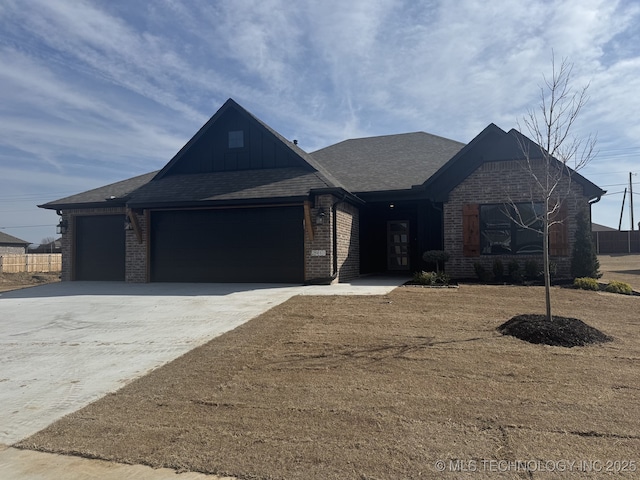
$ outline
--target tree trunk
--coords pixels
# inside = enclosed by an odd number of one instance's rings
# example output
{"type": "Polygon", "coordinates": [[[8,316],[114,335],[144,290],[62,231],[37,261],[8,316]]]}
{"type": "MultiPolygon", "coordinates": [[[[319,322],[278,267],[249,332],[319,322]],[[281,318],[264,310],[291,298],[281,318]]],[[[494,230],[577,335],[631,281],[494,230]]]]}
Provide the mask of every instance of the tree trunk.
{"type": "Polygon", "coordinates": [[[545,289],[546,317],[547,321],[552,322],[550,287],[549,246],[549,200],[548,196],[545,200],[545,219],[543,223],[543,270],[545,289]]]}

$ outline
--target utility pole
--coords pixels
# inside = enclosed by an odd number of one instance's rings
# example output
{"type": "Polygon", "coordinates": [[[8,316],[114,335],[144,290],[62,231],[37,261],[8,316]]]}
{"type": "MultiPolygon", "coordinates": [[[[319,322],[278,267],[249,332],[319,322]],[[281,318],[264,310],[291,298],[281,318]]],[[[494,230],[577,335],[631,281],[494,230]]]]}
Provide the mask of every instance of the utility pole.
{"type": "Polygon", "coordinates": [[[629,182],[630,202],[630,209],[631,227],[632,232],[634,229],[634,218],[633,203],[633,199],[632,178],[632,172],[629,172],[629,182]]]}
{"type": "Polygon", "coordinates": [[[621,231],[621,227],[623,218],[624,206],[626,198],[627,190],[627,189],[625,186],[622,203],[618,230],[621,231]]]}

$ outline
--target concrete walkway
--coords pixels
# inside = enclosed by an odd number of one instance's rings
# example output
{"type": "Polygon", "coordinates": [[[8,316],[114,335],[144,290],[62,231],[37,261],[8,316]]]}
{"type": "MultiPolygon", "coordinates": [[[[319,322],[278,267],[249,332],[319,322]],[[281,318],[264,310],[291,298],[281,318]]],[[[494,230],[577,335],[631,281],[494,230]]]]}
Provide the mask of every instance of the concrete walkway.
{"type": "MultiPolygon", "coordinates": [[[[262,284],[130,284],[106,282],[76,282],[51,284],[0,294],[0,459],[0,478],[108,478],[108,472],[71,477],[68,470],[70,462],[90,462],[90,468],[101,468],[94,461],[13,449],[8,446],[44,428],[55,421],[221,334],[234,328],[296,295],[375,295],[387,293],[407,279],[396,277],[367,277],[350,283],[327,286],[301,286],[262,284]],[[46,465],[37,475],[30,469],[37,464],[46,465]],[[55,464],[61,467],[56,475],[55,464]]],[[[115,476],[143,478],[141,473],[118,472],[115,476]]],[[[160,471],[149,469],[159,475],[147,477],[161,479],[160,471]]],[[[113,470],[115,464],[101,461],[113,470]]]]}

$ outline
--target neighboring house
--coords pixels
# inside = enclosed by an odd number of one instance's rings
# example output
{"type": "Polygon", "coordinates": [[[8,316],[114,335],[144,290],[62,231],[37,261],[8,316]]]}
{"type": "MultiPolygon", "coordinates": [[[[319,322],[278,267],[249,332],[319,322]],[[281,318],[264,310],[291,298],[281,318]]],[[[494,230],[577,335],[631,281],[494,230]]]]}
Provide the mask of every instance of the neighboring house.
{"type": "MultiPolygon", "coordinates": [[[[348,140],[310,154],[284,138],[230,99],[161,170],[41,205],[61,214],[63,280],[125,280],[129,282],[278,282],[289,283],[346,281],[362,274],[381,272],[409,273],[424,268],[423,251],[444,248],[451,256],[445,268],[452,277],[472,277],[476,261],[490,267],[495,259],[541,260],[542,242],[540,235],[518,228],[503,214],[507,197],[521,204],[524,215],[532,206],[529,195],[531,178],[522,168],[522,143],[531,142],[514,130],[506,132],[491,124],[467,145],[421,132],[348,140]]],[[[550,232],[551,253],[560,273],[568,274],[577,211],[599,200],[604,191],[574,172],[569,195],[556,218],[564,220],[550,232]]]]}
{"type": "Polygon", "coordinates": [[[17,254],[25,254],[28,246],[30,242],[25,241],[7,234],[3,232],[0,232],[0,255],[17,254]]]}
{"type": "Polygon", "coordinates": [[[592,232],[605,232],[618,231],[618,229],[595,223],[592,222],[592,232]]]}
{"type": "Polygon", "coordinates": [[[61,238],[52,241],[48,243],[42,244],[35,246],[29,247],[28,253],[38,254],[47,253],[62,253],[62,245],[61,238]]]}

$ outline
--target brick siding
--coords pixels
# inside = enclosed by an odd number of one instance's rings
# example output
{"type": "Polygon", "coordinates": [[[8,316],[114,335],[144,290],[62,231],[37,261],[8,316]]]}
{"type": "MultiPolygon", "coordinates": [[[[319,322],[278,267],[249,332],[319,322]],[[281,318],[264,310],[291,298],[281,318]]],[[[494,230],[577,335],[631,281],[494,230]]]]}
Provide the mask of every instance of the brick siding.
{"type": "Polygon", "coordinates": [[[315,198],[315,203],[311,209],[312,226],[315,238],[311,241],[305,229],[305,281],[324,280],[331,278],[334,273],[334,255],[337,254],[338,273],[334,281],[347,281],[359,275],[359,212],[358,208],[344,202],[332,195],[320,195],[315,198]],[[337,252],[334,251],[333,236],[333,223],[337,221],[337,252]],[[317,225],[315,220],[321,209],[325,214],[323,225],[317,225]],[[313,251],[323,251],[327,254],[323,256],[311,255],[313,251]],[[336,207],[336,216],[332,214],[334,203],[336,207]]]}
{"type": "MultiPolygon", "coordinates": [[[[474,257],[464,257],[463,252],[463,206],[467,204],[488,204],[505,203],[509,197],[514,202],[531,202],[532,179],[529,173],[524,170],[525,164],[521,161],[486,162],[450,192],[448,201],[444,205],[444,238],[445,250],[451,255],[446,265],[446,272],[454,278],[475,278],[474,263],[479,261],[488,271],[492,271],[494,259],[501,259],[506,269],[510,259],[517,259],[522,268],[526,260],[535,259],[542,266],[542,255],[482,255],[474,257]]],[[[575,217],[579,209],[588,206],[588,199],[584,197],[581,186],[565,177],[560,183],[558,190],[567,208],[569,245],[572,246],[575,238],[576,224],[575,217]]],[[[557,265],[558,276],[565,277],[570,276],[570,256],[551,257],[551,261],[557,265]]],[[[538,175],[544,175],[539,164],[540,169],[536,169],[538,175]]]]}
{"type": "Polygon", "coordinates": [[[339,273],[338,278],[340,282],[344,282],[359,276],[360,272],[359,226],[359,209],[353,205],[342,202],[338,204],[336,213],[337,229],[338,269],[339,273]]]}
{"type": "Polygon", "coordinates": [[[141,232],[141,242],[134,229],[125,231],[125,281],[131,283],[145,283],[149,281],[148,276],[147,262],[148,252],[148,214],[131,212],[136,216],[141,232]]]}

